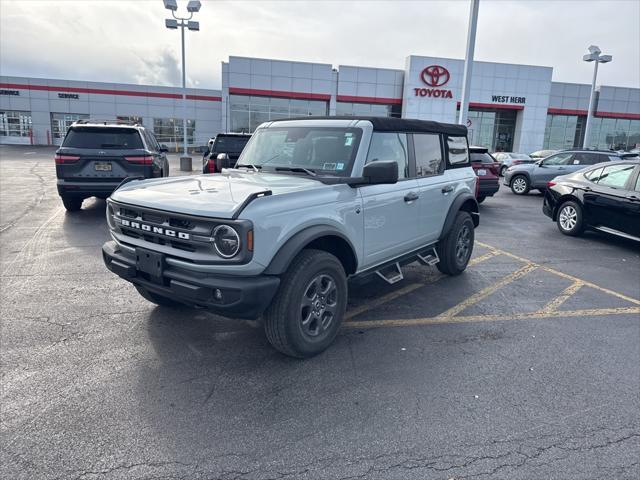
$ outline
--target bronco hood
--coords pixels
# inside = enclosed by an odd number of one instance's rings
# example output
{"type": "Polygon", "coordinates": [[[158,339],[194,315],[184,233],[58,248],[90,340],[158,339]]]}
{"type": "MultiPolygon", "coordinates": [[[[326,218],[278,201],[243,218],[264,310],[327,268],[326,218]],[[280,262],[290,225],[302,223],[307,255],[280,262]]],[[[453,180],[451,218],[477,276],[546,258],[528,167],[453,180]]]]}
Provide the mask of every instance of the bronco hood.
{"type": "Polygon", "coordinates": [[[211,174],[136,181],[131,181],[118,189],[110,196],[114,201],[132,205],[185,214],[219,218],[232,218],[242,210],[247,203],[257,196],[264,195],[276,195],[323,187],[321,182],[300,176],[271,173],[259,173],[229,170],[221,174],[211,174]]]}

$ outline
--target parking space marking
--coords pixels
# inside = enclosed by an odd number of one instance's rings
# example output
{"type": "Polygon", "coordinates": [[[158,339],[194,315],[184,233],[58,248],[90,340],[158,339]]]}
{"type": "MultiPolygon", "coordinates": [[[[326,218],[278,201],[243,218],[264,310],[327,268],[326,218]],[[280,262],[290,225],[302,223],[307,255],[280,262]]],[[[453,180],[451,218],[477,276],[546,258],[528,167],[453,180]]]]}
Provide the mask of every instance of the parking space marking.
{"type": "Polygon", "coordinates": [[[501,288],[518,279],[524,276],[528,273],[536,269],[537,265],[529,263],[492,284],[469,297],[453,307],[437,316],[441,318],[450,318],[465,310],[465,309],[486,298],[501,288]]]}
{"type": "Polygon", "coordinates": [[[540,309],[539,312],[544,313],[548,313],[556,311],[560,306],[581,288],[585,284],[581,281],[576,281],[568,287],[555,298],[540,309]]]}
{"type": "MultiPolygon", "coordinates": [[[[398,290],[382,296],[364,305],[363,305],[354,308],[346,312],[344,319],[347,320],[385,304],[410,293],[420,288],[434,283],[444,277],[444,274],[439,274],[428,282],[420,283],[413,283],[398,290]]],[[[500,254],[492,249],[489,252],[470,260],[468,266],[472,267],[500,254]]]]}

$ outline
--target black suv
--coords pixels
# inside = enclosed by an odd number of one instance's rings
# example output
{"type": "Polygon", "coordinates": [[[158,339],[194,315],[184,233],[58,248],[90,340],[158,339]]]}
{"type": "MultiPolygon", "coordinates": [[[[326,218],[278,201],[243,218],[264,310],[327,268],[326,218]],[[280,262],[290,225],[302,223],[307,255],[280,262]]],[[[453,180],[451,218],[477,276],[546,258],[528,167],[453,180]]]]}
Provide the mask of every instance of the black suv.
{"type": "Polygon", "coordinates": [[[230,168],[234,167],[240,155],[251,136],[250,134],[232,133],[219,134],[211,141],[208,150],[205,151],[203,157],[203,173],[214,173],[219,172],[224,168],[230,168]]]}
{"type": "Polygon", "coordinates": [[[55,158],[58,192],[66,209],[70,211],[79,210],[84,199],[93,196],[106,199],[126,177],[149,178],[169,176],[169,164],[166,157],[167,147],[159,145],[153,134],[142,126],[112,122],[99,122],[84,120],[75,123],[69,128],[61,146],[56,152],[55,158]]]}

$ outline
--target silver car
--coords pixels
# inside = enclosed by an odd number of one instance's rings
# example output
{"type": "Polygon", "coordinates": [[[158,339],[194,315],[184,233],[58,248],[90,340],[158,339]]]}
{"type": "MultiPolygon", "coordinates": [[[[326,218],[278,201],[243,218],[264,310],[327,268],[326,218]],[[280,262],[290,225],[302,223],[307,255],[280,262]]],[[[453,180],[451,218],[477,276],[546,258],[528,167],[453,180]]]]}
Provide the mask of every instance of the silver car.
{"type": "Polygon", "coordinates": [[[510,167],[506,170],[504,177],[504,185],[509,186],[515,195],[526,195],[532,188],[543,192],[547,187],[548,182],[558,176],[572,173],[587,166],[610,161],[618,161],[631,155],[609,151],[581,150],[571,150],[561,152],[531,164],[523,164],[510,167]]]}
{"type": "Polygon", "coordinates": [[[505,171],[510,167],[514,165],[534,163],[532,162],[536,161],[526,154],[513,152],[497,152],[492,155],[497,161],[501,163],[500,176],[504,176],[505,171]]]}

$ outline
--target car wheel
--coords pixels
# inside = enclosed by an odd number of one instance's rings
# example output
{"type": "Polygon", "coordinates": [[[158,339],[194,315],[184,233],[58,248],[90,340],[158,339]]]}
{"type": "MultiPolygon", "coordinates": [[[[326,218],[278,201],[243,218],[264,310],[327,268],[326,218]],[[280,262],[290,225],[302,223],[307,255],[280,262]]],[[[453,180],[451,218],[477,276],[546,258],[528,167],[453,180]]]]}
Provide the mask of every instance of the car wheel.
{"type": "Polygon", "coordinates": [[[460,275],[466,268],[472,253],[474,244],[474,225],[470,214],[465,211],[459,211],[456,216],[454,223],[451,229],[445,237],[438,245],[436,249],[440,260],[437,266],[439,271],[448,275],[460,275]]]}
{"type": "Polygon", "coordinates": [[[143,287],[139,286],[135,286],[136,289],[141,296],[150,302],[160,306],[170,307],[183,306],[185,305],[181,303],[164,296],[149,291],[143,287]]]}
{"type": "Polygon", "coordinates": [[[83,202],[83,198],[66,196],[63,196],[62,199],[63,204],[66,210],[71,212],[80,210],[83,202]]]}
{"type": "Polygon", "coordinates": [[[500,169],[499,175],[503,177],[505,176],[505,173],[508,167],[506,166],[502,166],[500,169]]]}
{"type": "Polygon", "coordinates": [[[478,197],[477,198],[477,202],[480,203],[484,202],[486,200],[486,196],[480,196],[478,197]]]}
{"type": "Polygon", "coordinates": [[[309,249],[303,251],[295,258],[282,278],[279,291],[264,315],[264,327],[267,338],[273,347],[285,355],[300,358],[308,358],[325,350],[333,341],[342,322],[347,301],[347,281],[343,266],[335,256],[320,250],[309,249]]]}
{"type": "Polygon", "coordinates": [[[571,236],[579,236],[584,230],[582,207],[576,201],[567,201],[560,206],[557,217],[557,224],[561,233],[571,236]]]}
{"type": "Polygon", "coordinates": [[[530,188],[529,181],[526,176],[522,175],[517,175],[512,178],[510,185],[512,192],[517,195],[525,195],[529,192],[530,188]]]}

